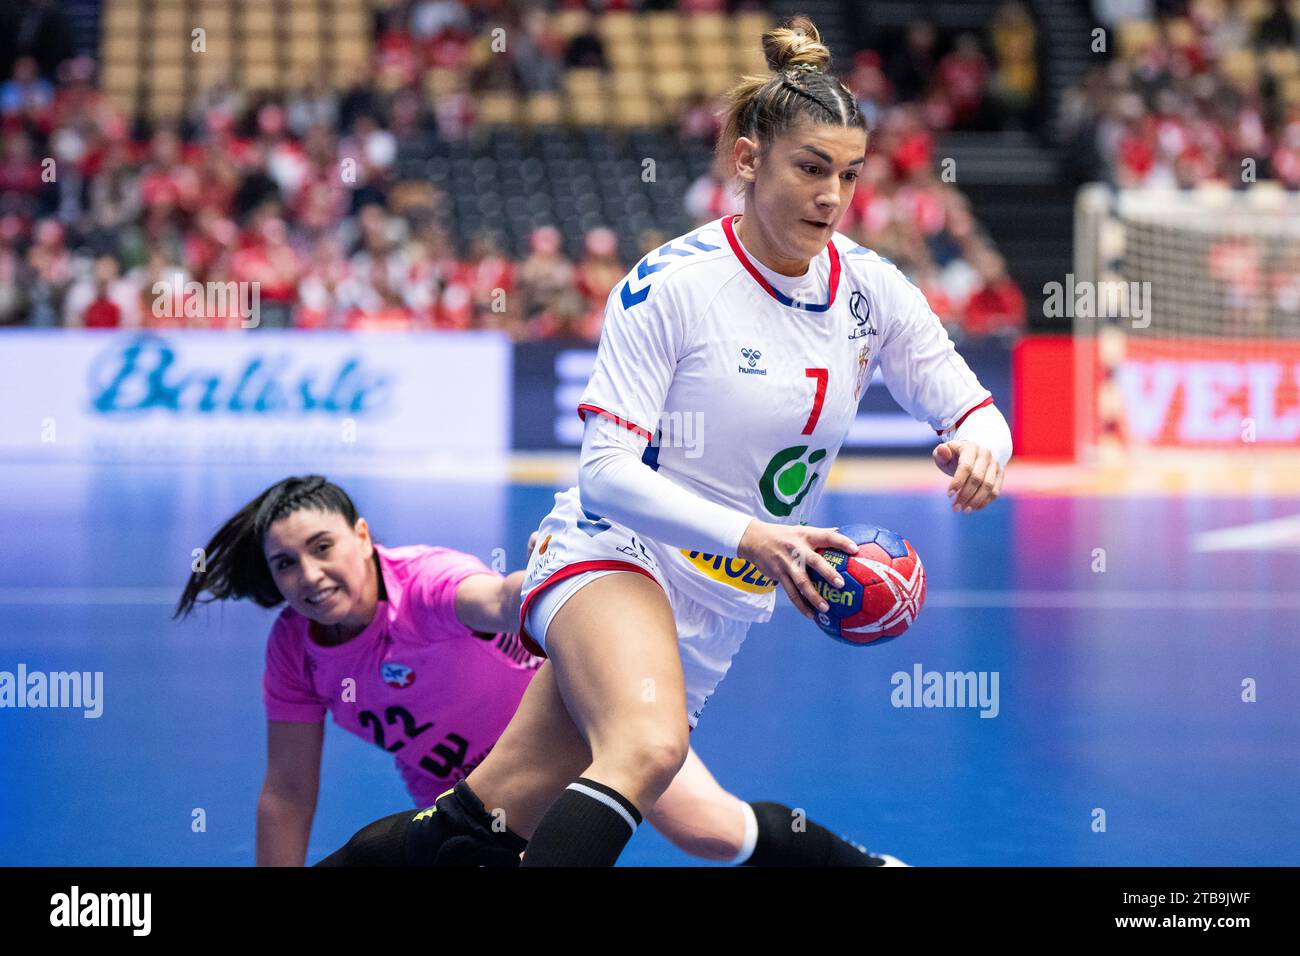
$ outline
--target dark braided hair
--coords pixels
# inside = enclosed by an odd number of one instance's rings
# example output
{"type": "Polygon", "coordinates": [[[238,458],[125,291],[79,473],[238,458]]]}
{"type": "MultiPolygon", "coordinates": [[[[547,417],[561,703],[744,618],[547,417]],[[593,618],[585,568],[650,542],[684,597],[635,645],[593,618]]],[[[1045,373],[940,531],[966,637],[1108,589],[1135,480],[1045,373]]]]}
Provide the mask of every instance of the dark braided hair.
{"type": "Polygon", "coordinates": [[[270,487],[246,504],[215,533],[204,549],[205,570],[192,572],[176,608],[173,619],[188,616],[197,604],[220,600],[250,598],[262,607],[270,608],[282,603],[283,597],[274,581],[263,550],[264,535],[274,522],[298,510],[308,509],[341,515],[351,528],[359,519],[355,505],[345,491],[318,474],[287,478],[270,487]],[[205,600],[198,599],[205,590],[211,595],[205,600]]]}
{"type": "Polygon", "coordinates": [[[726,94],[728,105],[716,149],[717,158],[730,170],[735,141],[742,136],[756,140],[763,151],[779,136],[802,120],[866,130],[866,120],[851,92],[829,73],[831,55],[812,21],[805,16],[797,14],[762,36],[763,50],[772,73],[767,76],[746,76],[726,94]]]}

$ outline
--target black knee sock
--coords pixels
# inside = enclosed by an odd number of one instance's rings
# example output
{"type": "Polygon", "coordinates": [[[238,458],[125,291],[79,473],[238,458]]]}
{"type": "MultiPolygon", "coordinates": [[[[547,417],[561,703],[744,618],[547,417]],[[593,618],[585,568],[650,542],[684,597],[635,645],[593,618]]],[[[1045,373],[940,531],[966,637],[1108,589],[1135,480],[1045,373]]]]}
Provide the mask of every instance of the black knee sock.
{"type": "Polygon", "coordinates": [[[751,803],[758,825],[758,837],[753,854],[741,865],[752,866],[800,866],[859,867],[880,865],[878,858],[873,858],[859,848],[805,817],[797,817],[792,809],[783,805],[769,802],[751,803]]]}
{"type": "Polygon", "coordinates": [[[578,778],[556,800],[540,821],[528,845],[523,862],[523,866],[613,866],[641,821],[641,815],[632,803],[612,788],[588,778],[578,778]]]}

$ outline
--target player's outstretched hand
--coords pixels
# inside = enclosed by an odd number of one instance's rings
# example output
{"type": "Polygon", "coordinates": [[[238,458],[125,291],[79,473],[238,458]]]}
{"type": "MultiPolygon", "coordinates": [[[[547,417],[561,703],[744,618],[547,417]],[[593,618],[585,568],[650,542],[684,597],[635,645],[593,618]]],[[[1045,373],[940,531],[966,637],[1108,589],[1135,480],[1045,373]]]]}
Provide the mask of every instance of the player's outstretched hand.
{"type": "Polygon", "coordinates": [[[825,610],[827,606],[807,575],[806,566],[811,566],[825,579],[837,587],[843,586],[842,576],[817,552],[817,548],[833,547],[851,554],[857,553],[857,543],[834,529],[774,524],[753,519],[747,527],[738,546],[737,556],[754,564],[768,577],[780,583],[798,611],[811,620],[817,610],[825,610]]]}
{"type": "Polygon", "coordinates": [[[992,502],[1000,493],[1005,472],[989,449],[967,440],[955,440],[938,445],[933,452],[933,459],[937,467],[952,479],[948,487],[948,496],[953,499],[953,512],[971,512],[979,510],[992,502]]]}

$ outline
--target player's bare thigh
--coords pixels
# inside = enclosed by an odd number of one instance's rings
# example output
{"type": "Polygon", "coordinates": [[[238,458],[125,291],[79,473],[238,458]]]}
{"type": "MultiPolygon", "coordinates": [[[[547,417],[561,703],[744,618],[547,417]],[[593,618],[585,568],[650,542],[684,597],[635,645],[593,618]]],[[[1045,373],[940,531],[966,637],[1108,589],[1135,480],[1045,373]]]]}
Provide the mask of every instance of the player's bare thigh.
{"type": "Polygon", "coordinates": [[[561,695],[580,732],[589,743],[593,758],[587,774],[624,794],[638,809],[649,810],[668,786],[686,758],[688,729],[684,680],[672,606],[656,581],[638,573],[614,573],[588,583],[563,605],[547,627],[546,644],[561,695]]]}

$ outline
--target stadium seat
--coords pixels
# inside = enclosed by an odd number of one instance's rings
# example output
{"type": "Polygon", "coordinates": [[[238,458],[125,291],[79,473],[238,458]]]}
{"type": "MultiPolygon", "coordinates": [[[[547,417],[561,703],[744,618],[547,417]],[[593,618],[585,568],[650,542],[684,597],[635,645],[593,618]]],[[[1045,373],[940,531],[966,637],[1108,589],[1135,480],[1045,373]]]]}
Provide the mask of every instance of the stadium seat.
{"type": "Polygon", "coordinates": [[[607,79],[604,71],[593,68],[573,68],[565,71],[563,83],[566,95],[573,97],[581,97],[603,95],[607,85],[607,79]]]}
{"type": "Polygon", "coordinates": [[[507,126],[516,124],[518,116],[518,97],[512,92],[485,92],[476,98],[478,121],[484,125],[507,126]]]}
{"type": "Polygon", "coordinates": [[[161,89],[154,87],[148,96],[146,112],[153,121],[169,121],[177,118],[182,114],[184,103],[184,93],[178,89],[161,89]]]}
{"type": "Polygon", "coordinates": [[[1220,61],[1220,68],[1224,75],[1237,83],[1254,85],[1257,81],[1259,72],[1259,61],[1254,51],[1249,48],[1240,48],[1226,51],[1220,61]]]}
{"type": "Polygon", "coordinates": [[[246,62],[243,71],[243,82],[245,87],[252,90],[277,90],[281,88],[285,77],[284,71],[274,62],[246,62]]]}
{"type": "Polygon", "coordinates": [[[278,63],[280,59],[280,49],[276,37],[272,35],[253,35],[244,37],[240,42],[240,54],[245,63],[254,64],[278,63]]]}
{"type": "Polygon", "coordinates": [[[585,12],[581,10],[565,10],[557,12],[550,18],[550,28],[567,40],[576,35],[587,18],[585,12]]]}
{"type": "Polygon", "coordinates": [[[103,40],[101,56],[106,64],[118,63],[127,65],[134,69],[138,70],[140,49],[141,45],[138,35],[133,33],[124,33],[106,35],[103,40]]]}
{"type": "Polygon", "coordinates": [[[595,25],[599,35],[606,44],[629,39],[639,42],[641,38],[640,21],[638,17],[632,14],[620,12],[607,14],[595,19],[595,25]]]}
{"type": "Polygon", "coordinates": [[[318,8],[313,6],[310,7],[291,7],[288,12],[289,36],[293,39],[308,38],[318,38],[321,32],[322,19],[318,8]]]}
{"type": "Polygon", "coordinates": [[[295,32],[290,35],[288,54],[288,62],[296,66],[317,69],[324,63],[324,57],[322,47],[318,36],[309,34],[299,34],[295,32]]]}
{"type": "Polygon", "coordinates": [[[602,125],[606,123],[610,99],[603,94],[585,95],[570,97],[566,105],[566,110],[569,120],[576,124],[588,126],[602,125]]]}
{"type": "Polygon", "coordinates": [[[1116,29],[1116,37],[1118,53],[1122,59],[1134,59],[1158,41],[1158,27],[1153,21],[1143,20],[1127,19],[1120,21],[1116,29]]]}
{"type": "Polygon", "coordinates": [[[717,13],[698,13],[687,17],[685,21],[685,33],[694,40],[696,44],[708,47],[716,47],[724,43],[727,32],[727,20],[724,15],[717,13]]]}
{"type": "Polygon", "coordinates": [[[641,67],[645,61],[645,52],[642,42],[630,39],[620,39],[605,43],[605,51],[607,60],[615,70],[624,69],[636,69],[641,67]]]}
{"type": "Polygon", "coordinates": [[[1293,49],[1273,48],[1263,52],[1262,59],[1266,72],[1276,79],[1285,81],[1300,74],[1300,53],[1293,49]]]}
{"type": "Polygon", "coordinates": [[[276,10],[269,4],[249,3],[240,7],[240,23],[245,38],[268,37],[273,37],[276,29],[276,10]]]}
{"type": "Polygon", "coordinates": [[[663,70],[651,74],[652,92],[662,103],[666,110],[675,111],[681,103],[695,88],[695,81],[690,74],[683,70],[663,70]]]}
{"type": "Polygon", "coordinates": [[[645,36],[651,43],[658,44],[667,43],[678,44],[683,43],[682,16],[674,12],[653,12],[642,15],[645,36]]]}
{"type": "Polygon", "coordinates": [[[140,31],[143,18],[141,7],[139,0],[111,0],[106,5],[101,22],[103,31],[106,35],[117,34],[130,34],[138,36],[140,31]]]}
{"type": "Polygon", "coordinates": [[[133,96],[139,84],[140,74],[138,62],[132,59],[121,59],[117,60],[106,60],[102,69],[101,82],[103,87],[115,98],[127,94],[133,96]]]}
{"type": "Polygon", "coordinates": [[[564,120],[564,106],[563,99],[559,94],[550,92],[538,92],[529,95],[524,104],[524,119],[530,126],[552,126],[561,124],[564,120]]]}
{"type": "Polygon", "coordinates": [[[652,95],[646,91],[642,91],[632,97],[620,97],[615,100],[616,106],[610,117],[611,125],[618,127],[634,127],[650,125],[660,122],[662,113],[658,103],[652,95]]]}

